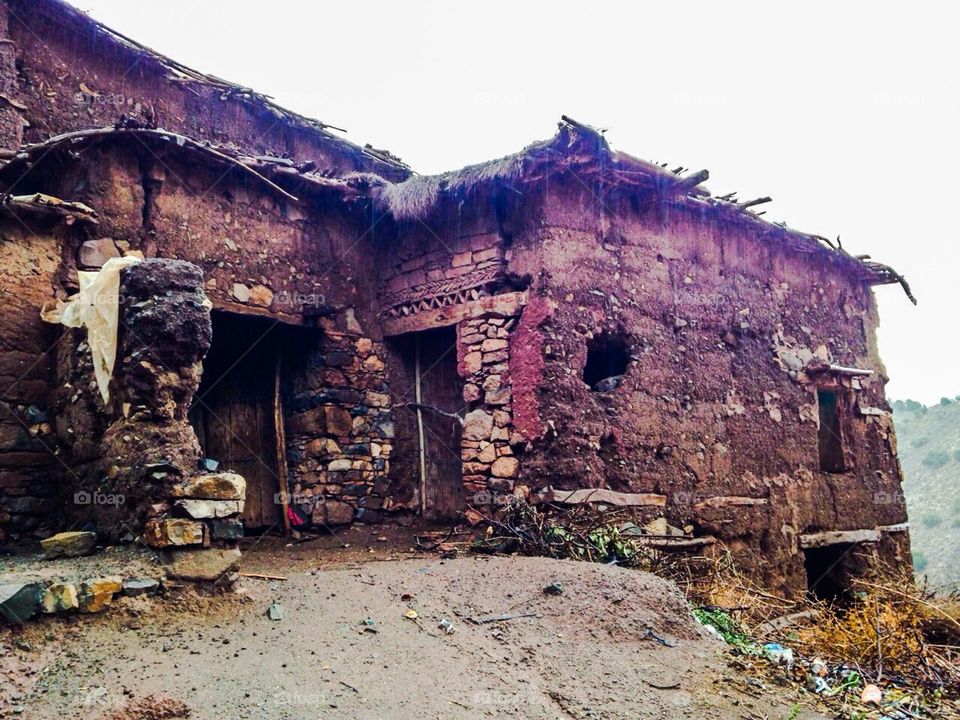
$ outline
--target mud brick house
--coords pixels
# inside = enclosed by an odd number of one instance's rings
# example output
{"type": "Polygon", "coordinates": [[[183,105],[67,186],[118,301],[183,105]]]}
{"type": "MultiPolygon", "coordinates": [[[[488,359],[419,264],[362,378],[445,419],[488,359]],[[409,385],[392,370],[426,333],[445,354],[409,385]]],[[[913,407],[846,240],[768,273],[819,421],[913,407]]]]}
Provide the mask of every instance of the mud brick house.
{"type": "MultiPolygon", "coordinates": [[[[894,435],[876,343],[875,285],[904,282],[893,270],[817,237],[765,221],[752,204],[712,195],[701,186],[708,174],[673,171],[612,150],[598,131],[564,118],[556,135],[507,158],[435,177],[417,175],[390,153],[348,143],[334,129],[290,112],[245,88],[196,72],[126,39],[58,0],[9,0],[0,6],[0,299],[0,541],[13,543],[90,523],[110,538],[130,534],[189,558],[189,552],[229,554],[241,533],[303,522],[326,526],[396,518],[452,519],[507,498],[632,505],[684,532],[658,541],[678,548],[724,546],[767,586],[794,595],[825,574],[834,585],[860,570],[845,551],[858,546],[893,564],[909,562],[909,542],[894,435]],[[95,271],[128,257],[114,296],[116,362],[99,366],[92,331],[41,321],[41,311],[68,300],[95,271]]],[[[109,297],[89,300],[109,316],[109,297]]]]}

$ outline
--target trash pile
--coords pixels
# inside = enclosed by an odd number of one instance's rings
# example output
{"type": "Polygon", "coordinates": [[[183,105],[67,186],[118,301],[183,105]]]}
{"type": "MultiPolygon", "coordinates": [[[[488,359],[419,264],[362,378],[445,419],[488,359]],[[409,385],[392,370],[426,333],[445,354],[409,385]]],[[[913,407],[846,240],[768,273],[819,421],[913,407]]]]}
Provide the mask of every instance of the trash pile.
{"type": "Polygon", "coordinates": [[[945,615],[918,590],[915,596],[903,590],[911,584],[870,582],[871,592],[858,595],[849,606],[835,606],[810,602],[806,610],[789,614],[790,621],[779,625],[775,621],[752,624],[750,618],[757,618],[763,605],[749,602],[730,610],[703,604],[692,611],[699,623],[728,644],[734,666],[748,676],[764,678],[773,683],[789,683],[834,717],[862,720],[911,720],[917,718],[960,718],[960,706],[956,699],[960,690],[960,647],[927,643],[923,630],[923,617],[916,608],[945,615]],[[873,617],[873,625],[862,624],[864,617],[873,617]],[[897,592],[896,602],[891,602],[891,591],[897,592]]]}

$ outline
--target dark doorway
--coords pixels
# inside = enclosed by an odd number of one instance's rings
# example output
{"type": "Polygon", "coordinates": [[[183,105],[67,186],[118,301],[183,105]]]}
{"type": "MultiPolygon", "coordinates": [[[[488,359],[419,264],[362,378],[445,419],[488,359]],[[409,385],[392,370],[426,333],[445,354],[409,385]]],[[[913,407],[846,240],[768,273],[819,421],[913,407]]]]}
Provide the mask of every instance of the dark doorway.
{"type": "Polygon", "coordinates": [[[835,603],[843,603],[847,598],[847,593],[850,587],[849,566],[848,560],[852,554],[853,546],[847,542],[815,548],[804,549],[804,561],[807,578],[808,595],[811,599],[835,603]]]}
{"type": "Polygon", "coordinates": [[[190,413],[204,456],[219,461],[219,470],[239,473],[246,479],[246,499],[243,516],[246,529],[270,527],[282,521],[280,506],[274,499],[280,488],[275,416],[277,365],[283,328],[273,320],[215,311],[212,315],[213,333],[211,348],[203,363],[203,376],[190,413]]]}
{"type": "Polygon", "coordinates": [[[818,436],[819,450],[819,461],[821,470],[825,472],[840,473],[847,470],[845,458],[842,409],[839,394],[833,390],[819,389],[817,393],[819,416],[819,432],[818,436]]]}
{"type": "Polygon", "coordinates": [[[422,494],[421,508],[425,517],[437,519],[456,518],[465,508],[461,460],[461,424],[457,418],[463,416],[462,383],[457,370],[456,335],[453,326],[406,335],[397,343],[413,386],[403,396],[416,416],[416,431],[414,436],[417,448],[416,475],[422,494]]]}

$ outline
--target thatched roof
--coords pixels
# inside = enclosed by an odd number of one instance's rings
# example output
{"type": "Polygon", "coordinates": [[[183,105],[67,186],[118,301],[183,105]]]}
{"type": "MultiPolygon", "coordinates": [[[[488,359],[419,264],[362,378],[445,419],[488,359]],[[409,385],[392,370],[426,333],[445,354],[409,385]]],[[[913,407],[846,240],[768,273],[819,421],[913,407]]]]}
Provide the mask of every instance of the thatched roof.
{"type": "Polygon", "coordinates": [[[461,198],[496,185],[518,186],[540,182],[552,175],[573,174],[582,181],[599,181],[619,187],[649,190],[657,201],[709,214],[727,221],[752,226],[763,239],[779,241],[796,252],[827,254],[860,280],[872,284],[900,283],[912,302],[917,303],[905,279],[891,268],[862,256],[853,256],[836,243],[821,236],[802,232],[765,219],[754,208],[771,198],[739,202],[730,195],[715,197],[699,185],[710,176],[706,170],[687,174],[682,167],[673,170],[612,149],[600,131],[563,115],[557,135],[547,140],[531,144],[519,152],[499,159],[432,176],[412,176],[401,182],[389,182],[370,174],[354,174],[345,178],[352,184],[361,186],[381,209],[400,221],[423,220],[444,197],[461,198]]]}
{"type": "MultiPolygon", "coordinates": [[[[63,0],[8,0],[13,9],[12,20],[20,20],[29,13],[39,13],[50,22],[92,40],[98,48],[118,54],[128,59],[127,66],[139,73],[145,70],[196,95],[207,94],[225,103],[237,103],[277,121],[278,129],[287,128],[302,130],[329,146],[355,159],[354,167],[364,167],[390,178],[400,179],[410,175],[410,168],[398,158],[385,150],[378,150],[369,145],[359,146],[331,132],[344,130],[282,107],[268,96],[251,89],[193,69],[143,45],[98,21],[63,0]]],[[[35,31],[27,25],[28,33],[35,35],[35,31]]]]}
{"type": "Polygon", "coordinates": [[[333,192],[342,197],[356,197],[357,191],[343,180],[327,177],[312,170],[308,164],[298,166],[283,158],[245,155],[232,146],[199,141],[162,129],[126,127],[106,127],[65,133],[38,143],[26,145],[15,151],[0,151],[0,188],[8,178],[17,182],[36,166],[45,160],[52,160],[61,152],[76,151],[98,144],[136,138],[139,144],[179,153],[196,161],[234,169],[288,200],[297,201],[298,197],[290,191],[306,194],[333,192]]]}

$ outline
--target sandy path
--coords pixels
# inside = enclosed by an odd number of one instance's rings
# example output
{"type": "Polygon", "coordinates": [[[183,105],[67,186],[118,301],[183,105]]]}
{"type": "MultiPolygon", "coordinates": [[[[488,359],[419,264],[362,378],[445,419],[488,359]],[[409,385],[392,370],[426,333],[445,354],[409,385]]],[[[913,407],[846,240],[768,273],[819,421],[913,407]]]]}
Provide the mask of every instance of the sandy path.
{"type": "MultiPolygon", "coordinates": [[[[698,630],[676,589],[652,575],[613,567],[531,558],[470,558],[372,562],[352,569],[294,570],[286,582],[245,580],[245,593],[225,600],[127,598],[108,615],[81,620],[46,620],[13,633],[0,634],[0,643],[9,656],[36,669],[17,702],[22,712],[10,717],[174,718],[179,704],[160,702],[161,697],[183,701],[193,718],[778,718],[790,719],[792,702],[770,689],[757,689],[736,679],[721,658],[721,643],[698,630]],[[476,625],[467,619],[498,613],[530,613],[534,616],[476,625]],[[273,600],[283,605],[284,619],[272,622],[264,613],[273,600]],[[563,586],[561,595],[544,595],[543,588],[554,582],[563,586]],[[437,626],[444,617],[454,624],[451,635],[437,626]],[[409,608],[418,612],[415,620],[404,617],[409,608]]],[[[804,711],[798,719],[821,717],[804,711]]]]}

